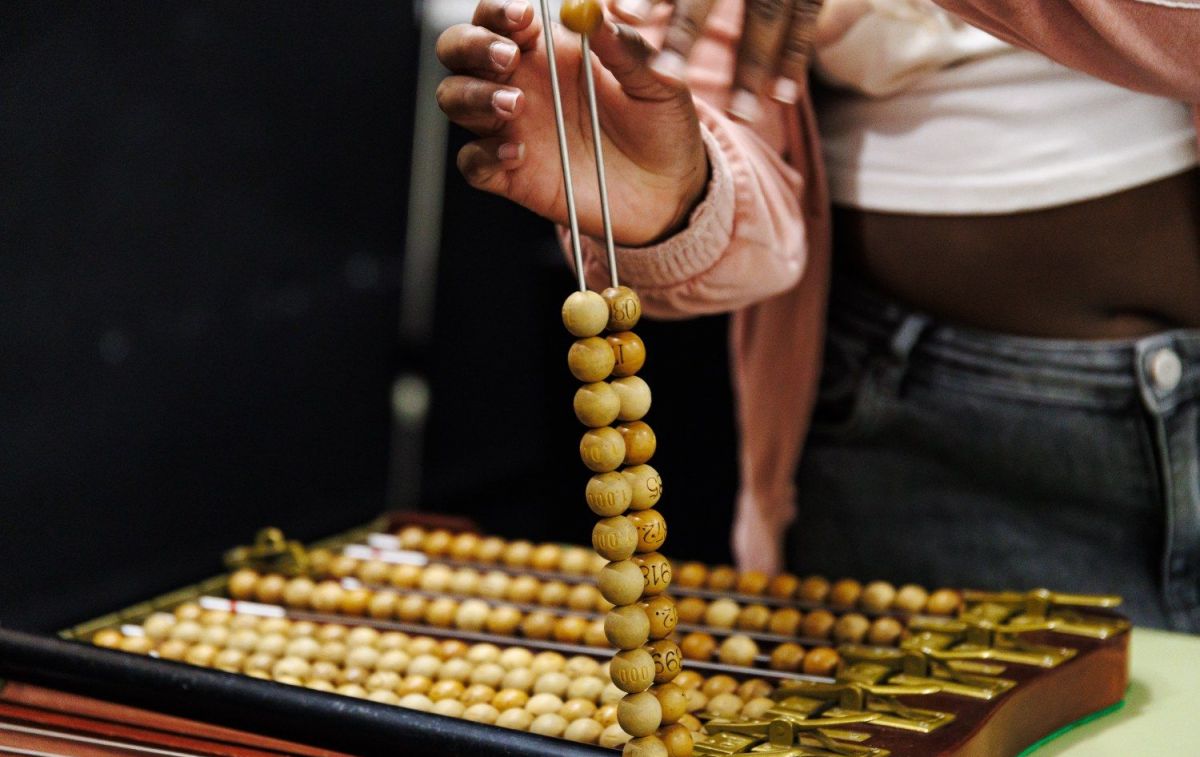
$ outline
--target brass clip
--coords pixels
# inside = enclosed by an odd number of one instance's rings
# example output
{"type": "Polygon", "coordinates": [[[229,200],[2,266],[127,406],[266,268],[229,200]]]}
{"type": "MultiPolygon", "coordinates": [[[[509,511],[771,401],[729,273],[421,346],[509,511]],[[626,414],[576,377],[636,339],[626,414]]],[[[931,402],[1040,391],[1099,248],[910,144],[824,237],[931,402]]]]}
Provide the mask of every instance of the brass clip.
{"type": "Polygon", "coordinates": [[[1111,609],[1119,606],[1123,600],[1117,595],[1091,595],[1058,593],[1043,589],[1035,589],[1028,592],[984,592],[966,591],[963,599],[968,603],[978,603],[962,614],[964,618],[991,619],[999,632],[1014,634],[1038,631],[1049,631],[1098,639],[1106,639],[1130,629],[1130,623],[1123,618],[1084,614],[1078,611],[1083,608],[1100,609],[1111,609]]]}
{"type": "Polygon", "coordinates": [[[966,661],[957,661],[953,664],[940,662],[924,655],[920,650],[871,647],[860,645],[842,645],[837,650],[847,664],[838,678],[864,683],[883,683],[914,687],[937,687],[942,693],[976,699],[990,700],[1008,691],[1016,685],[1015,681],[996,677],[1005,670],[1002,666],[966,661]]]}
{"type": "Polygon", "coordinates": [[[307,573],[310,563],[308,553],[300,542],[287,539],[279,528],[269,527],[260,530],[256,535],[254,545],[236,547],[227,551],[223,558],[224,565],[231,571],[243,568],[249,568],[261,571],[277,572],[293,576],[307,573]]]}

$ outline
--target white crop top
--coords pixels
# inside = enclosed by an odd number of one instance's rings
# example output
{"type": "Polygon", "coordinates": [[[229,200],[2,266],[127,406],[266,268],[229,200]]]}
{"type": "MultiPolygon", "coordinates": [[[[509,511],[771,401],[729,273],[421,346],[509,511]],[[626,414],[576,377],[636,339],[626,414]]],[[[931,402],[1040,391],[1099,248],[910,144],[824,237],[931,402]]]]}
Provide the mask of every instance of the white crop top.
{"type": "Polygon", "coordinates": [[[816,74],[833,88],[818,99],[818,113],[833,202],[869,210],[921,214],[994,214],[1039,209],[1098,197],[1179,173],[1197,164],[1196,130],[1188,107],[1179,102],[1127,90],[1060,65],[1039,54],[1015,48],[957,19],[927,0],[869,0],[869,9],[840,39],[816,52],[816,74]]]}

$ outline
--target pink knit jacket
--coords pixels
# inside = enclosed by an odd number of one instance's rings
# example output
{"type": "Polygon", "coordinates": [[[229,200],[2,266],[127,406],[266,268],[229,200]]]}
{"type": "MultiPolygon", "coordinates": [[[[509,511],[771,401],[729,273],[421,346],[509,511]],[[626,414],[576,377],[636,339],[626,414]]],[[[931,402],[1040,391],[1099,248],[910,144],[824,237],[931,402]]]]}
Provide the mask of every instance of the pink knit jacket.
{"type": "MultiPolygon", "coordinates": [[[[765,118],[751,128],[725,116],[742,16],[741,0],[719,0],[692,57],[689,80],[697,102],[713,174],[705,198],[692,214],[688,228],[653,247],[618,249],[621,278],[640,292],[646,314],[669,319],[732,310],[731,337],[732,372],[740,441],[740,483],[731,542],[740,567],[776,572],[782,567],[782,535],[796,513],[794,474],[808,425],[819,372],[831,252],[829,207],[814,115],[807,96],[794,108],[763,100],[765,118]]],[[[938,0],[939,4],[973,24],[1013,44],[1034,49],[1059,62],[1122,86],[1200,105],[1200,0],[938,0]]],[[[607,275],[603,245],[585,240],[585,269],[591,288],[603,289],[607,275]]],[[[644,32],[654,43],[660,41],[668,13],[662,6],[644,32]]]]}

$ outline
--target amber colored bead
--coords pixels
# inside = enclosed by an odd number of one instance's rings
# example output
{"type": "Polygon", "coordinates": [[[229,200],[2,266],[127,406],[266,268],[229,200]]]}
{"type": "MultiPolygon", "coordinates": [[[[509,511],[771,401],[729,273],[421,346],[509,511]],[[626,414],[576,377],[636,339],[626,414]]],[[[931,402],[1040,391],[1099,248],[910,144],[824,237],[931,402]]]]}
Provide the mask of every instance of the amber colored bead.
{"type": "Polygon", "coordinates": [[[268,604],[278,604],[281,600],[286,583],[286,579],[278,574],[269,574],[261,577],[255,588],[255,598],[260,602],[268,604]]]}
{"type": "Polygon", "coordinates": [[[704,662],[709,661],[717,648],[717,643],[712,635],[704,632],[691,632],[684,636],[680,643],[681,650],[685,658],[704,662]]]}
{"type": "Polygon", "coordinates": [[[484,601],[476,599],[467,599],[460,604],[456,611],[454,619],[454,626],[462,631],[477,632],[482,630],[490,613],[490,608],[484,601]]]}
{"type": "Polygon", "coordinates": [[[373,593],[369,590],[362,587],[346,590],[342,596],[340,604],[340,609],[342,613],[350,615],[364,615],[373,593]]]}
{"type": "Polygon", "coordinates": [[[625,731],[635,737],[642,737],[651,735],[661,726],[662,710],[657,698],[651,693],[647,691],[641,692],[627,695],[618,703],[617,714],[618,722],[625,731]]]}
{"type": "MultiPolygon", "coordinates": [[[[620,473],[614,471],[591,476],[586,487],[585,497],[589,507],[597,516],[610,517],[620,515],[628,509],[633,497],[632,489],[627,479],[620,473]]],[[[616,433],[613,429],[607,428],[601,430],[616,433]]]]}
{"type": "MultiPolygon", "coordinates": [[[[586,35],[592,34],[599,29],[604,17],[603,10],[599,0],[564,0],[560,13],[560,19],[564,26],[577,34],[586,35]]],[[[582,295],[586,293],[578,292],[574,294],[582,295]]],[[[565,319],[565,305],[564,307],[564,323],[565,319]]],[[[596,293],[586,292],[590,295],[596,293]]],[[[607,317],[607,306],[605,312],[607,317]]],[[[604,303],[603,298],[600,303],[604,303]]]]}
{"type": "Polygon", "coordinates": [[[824,602],[830,591],[830,583],[825,577],[813,575],[806,578],[801,582],[798,593],[800,599],[807,602],[818,603],[824,602]]]}
{"type": "Polygon", "coordinates": [[[691,757],[694,753],[694,741],[692,733],[686,726],[678,723],[668,724],[664,717],[664,726],[657,733],[658,738],[662,741],[667,750],[668,757],[691,757]]]}
{"type": "Polygon", "coordinates": [[[564,643],[575,644],[579,643],[587,630],[589,622],[586,618],[576,615],[570,615],[558,619],[555,624],[553,635],[554,640],[564,643]]]}
{"type": "Polygon", "coordinates": [[[788,636],[793,636],[797,635],[803,619],[803,614],[795,608],[785,607],[772,612],[766,628],[771,633],[788,636]]]}
{"type": "Polygon", "coordinates": [[[344,554],[335,556],[330,562],[328,568],[328,573],[332,578],[341,579],[354,575],[359,565],[359,560],[344,554]]]}
{"type": "Polygon", "coordinates": [[[718,649],[718,659],[725,664],[749,667],[753,666],[759,651],[757,644],[748,636],[740,635],[727,636],[718,649]]]}
{"type": "Polygon", "coordinates": [[[889,609],[896,596],[896,590],[893,585],[885,581],[872,581],[865,586],[859,601],[860,606],[864,609],[871,612],[882,612],[889,609]]]}
{"type": "Polygon", "coordinates": [[[500,711],[519,707],[523,708],[528,701],[529,695],[525,692],[517,689],[507,688],[497,692],[490,703],[500,711]]]}
{"type": "Polygon", "coordinates": [[[518,609],[511,607],[494,607],[490,611],[485,621],[485,628],[491,633],[503,635],[512,635],[523,620],[523,615],[518,609]]]}
{"type": "Polygon", "coordinates": [[[526,567],[531,557],[534,547],[530,542],[523,540],[518,540],[507,544],[502,555],[502,560],[505,565],[515,568],[526,567]]]}
{"type": "Polygon", "coordinates": [[[576,417],[583,425],[594,428],[607,426],[616,421],[622,404],[618,394],[610,384],[601,381],[582,385],[574,394],[573,407],[576,417]]]}
{"type": "Polygon", "coordinates": [[[659,684],[668,683],[676,677],[682,668],[683,656],[678,644],[668,639],[661,639],[652,642],[646,646],[655,664],[654,683],[659,684]]]}
{"type": "Polygon", "coordinates": [[[601,594],[609,601],[618,606],[631,605],[640,597],[649,579],[644,577],[642,567],[633,560],[623,560],[609,563],[600,572],[598,576],[598,584],[601,594]]]}
{"type": "Polygon", "coordinates": [[[678,586],[690,588],[697,588],[703,586],[708,575],[708,569],[703,563],[697,562],[686,562],[679,566],[675,579],[678,586]]]}
{"type": "Polygon", "coordinates": [[[843,578],[833,583],[828,596],[828,601],[833,607],[847,609],[855,606],[862,594],[862,584],[855,579],[843,578]]]}
{"type": "Polygon", "coordinates": [[[663,595],[659,595],[641,603],[640,607],[645,611],[650,623],[650,639],[662,639],[672,635],[678,623],[678,613],[676,605],[672,599],[663,595]]]}
{"type": "Polygon", "coordinates": [[[922,587],[915,584],[906,584],[899,589],[893,601],[893,608],[906,613],[921,613],[924,609],[928,599],[928,592],[922,587]]]}
{"type": "Polygon", "coordinates": [[[390,571],[390,565],[380,560],[368,560],[360,562],[355,573],[357,578],[366,584],[381,584],[385,582],[390,571]]]}
{"type": "Polygon", "coordinates": [[[661,547],[667,538],[667,523],[661,513],[654,509],[629,512],[628,518],[637,529],[637,551],[643,553],[655,551],[661,547]]]}
{"type": "MultiPolygon", "coordinates": [[[[591,291],[577,291],[569,295],[563,303],[561,314],[563,325],[575,337],[592,337],[601,333],[607,325],[609,317],[609,304],[599,293],[591,291]]],[[[572,17],[588,18],[585,12],[575,12],[572,17]]],[[[568,4],[563,5],[564,23],[568,4]]]]}
{"type": "MultiPolygon", "coordinates": [[[[631,560],[639,568],[644,579],[643,596],[653,596],[663,593],[670,585],[672,574],[670,563],[661,553],[653,552],[646,554],[637,554],[631,560]]],[[[609,599],[616,604],[624,604],[613,600],[609,599]]]]}
{"type": "Polygon", "coordinates": [[[659,700],[662,711],[662,723],[665,725],[677,722],[686,712],[687,699],[683,689],[673,683],[663,683],[652,687],[648,690],[659,700]]]}
{"type": "Polygon", "coordinates": [[[957,591],[950,589],[939,589],[930,595],[926,607],[926,611],[931,614],[936,615],[950,615],[955,613],[960,607],[962,602],[961,596],[957,591]]]}
{"type": "Polygon", "coordinates": [[[310,601],[313,610],[319,613],[335,613],[339,608],[344,591],[340,585],[334,581],[329,580],[320,582],[314,589],[310,601]]]}
{"type": "Polygon", "coordinates": [[[559,564],[559,570],[569,575],[581,575],[593,573],[590,569],[593,555],[583,547],[569,547],[564,549],[559,564]]]}
{"type": "Polygon", "coordinates": [[[530,566],[535,570],[547,572],[556,570],[559,564],[563,550],[559,545],[553,544],[541,544],[535,548],[530,557],[530,566]]]}
{"type": "Polygon", "coordinates": [[[415,594],[409,594],[402,597],[399,602],[396,609],[396,616],[400,621],[411,623],[418,622],[424,615],[428,600],[423,596],[415,594]]]}
{"type": "Polygon", "coordinates": [[[623,421],[632,421],[641,419],[648,413],[652,404],[652,394],[649,385],[641,378],[637,376],[625,376],[613,380],[610,386],[617,396],[619,401],[619,406],[617,418],[623,421]]]}
{"type": "Polygon", "coordinates": [[[254,595],[255,589],[259,579],[259,575],[253,570],[244,568],[238,570],[229,576],[227,590],[232,598],[239,600],[248,600],[254,595]]]}
{"type": "Polygon", "coordinates": [[[749,605],[743,607],[737,618],[736,625],[738,629],[749,631],[762,631],[766,626],[771,617],[771,612],[766,606],[760,605],[749,605]]]}
{"type": "Polygon", "coordinates": [[[616,427],[624,442],[624,463],[631,466],[638,465],[648,462],[653,456],[656,450],[656,436],[652,428],[643,421],[633,421],[616,427]]]}
{"type": "Polygon", "coordinates": [[[92,644],[99,647],[112,649],[119,648],[125,637],[116,629],[106,628],[95,633],[91,639],[92,644]]]}
{"type": "Polygon", "coordinates": [[[623,515],[619,515],[598,521],[592,530],[592,544],[596,552],[612,562],[627,559],[632,556],[638,545],[638,530],[629,518],[623,515]]]}
{"type": "Polygon", "coordinates": [[[838,618],[834,626],[833,633],[834,639],[840,643],[851,643],[856,644],[861,643],[870,627],[870,621],[863,615],[859,613],[848,613],[838,618]]]}
{"type": "Polygon", "coordinates": [[[722,694],[735,692],[739,685],[738,681],[731,676],[724,674],[719,674],[714,676],[710,676],[703,684],[701,688],[702,693],[710,699],[722,694]]]}
{"type": "Polygon", "coordinates": [[[397,536],[401,549],[406,550],[420,550],[425,538],[425,531],[422,527],[414,525],[406,526],[399,530],[397,536]]]}
{"type": "Polygon", "coordinates": [[[419,566],[407,564],[401,564],[392,567],[388,575],[388,581],[392,586],[403,589],[415,587],[418,583],[423,572],[419,566]]]}
{"type": "Polygon", "coordinates": [[[570,590],[567,584],[553,579],[542,584],[537,595],[537,604],[546,607],[554,607],[563,605],[566,601],[567,596],[570,590]]]}
{"type": "Polygon", "coordinates": [[[755,595],[762,594],[767,588],[770,579],[764,572],[752,570],[741,573],[738,577],[736,584],[736,591],[740,593],[755,595]]]}
{"type": "MultiPolygon", "coordinates": [[[[624,435],[616,429],[609,427],[588,430],[581,438],[579,450],[582,461],[591,470],[598,473],[615,471],[626,458],[627,453],[624,435]]],[[[621,478],[627,489],[629,485],[618,473],[617,478],[621,478]]],[[[632,491],[629,489],[629,499],[632,500],[632,491]]],[[[597,513],[611,515],[616,513],[597,513]]]]}
{"type": "Polygon", "coordinates": [[[491,536],[481,539],[477,545],[473,556],[475,560],[484,563],[494,563],[500,560],[506,546],[504,540],[498,537],[491,536]]]}
{"type": "Polygon", "coordinates": [[[655,675],[655,668],[653,659],[648,651],[644,648],[638,648],[619,652],[610,660],[609,673],[614,686],[628,693],[643,692],[653,684],[655,675]]]}
{"type": "Polygon", "coordinates": [[[532,576],[528,575],[518,575],[509,583],[507,593],[507,598],[513,602],[525,604],[532,603],[535,599],[540,591],[541,587],[541,582],[532,576]]]}
{"type": "Polygon", "coordinates": [[[606,636],[604,620],[593,620],[589,625],[584,635],[583,642],[585,645],[595,647],[607,647],[611,646],[606,636]]]}
{"type": "Polygon", "coordinates": [[[660,500],[662,493],[662,478],[654,468],[645,464],[628,467],[622,470],[621,475],[630,483],[632,494],[630,508],[636,510],[644,510],[652,507],[660,500]]]}
{"type": "Polygon", "coordinates": [[[454,537],[450,531],[443,529],[437,529],[427,534],[423,543],[422,550],[431,556],[440,556],[446,554],[454,537]]]}
{"type": "Polygon", "coordinates": [[[840,662],[840,657],[836,651],[827,647],[817,647],[809,651],[805,657],[802,669],[804,673],[809,675],[830,676],[834,674],[840,662]]]}
{"type": "Polygon", "coordinates": [[[425,622],[432,626],[443,628],[448,628],[452,626],[458,609],[458,604],[455,600],[445,597],[432,600],[427,607],[424,616],[425,622]]]}
{"type": "Polygon", "coordinates": [[[590,383],[602,381],[611,375],[615,362],[615,356],[606,339],[596,336],[576,340],[568,351],[568,367],[573,376],[581,382],[590,383]]]}
{"type": "Polygon", "coordinates": [[[557,619],[553,614],[540,611],[528,613],[520,625],[521,633],[527,638],[538,640],[544,640],[550,638],[554,631],[557,619]]]}
{"type": "Polygon", "coordinates": [[[808,637],[821,639],[828,638],[837,619],[827,610],[819,609],[811,612],[805,617],[802,626],[803,635],[808,637]]]}
{"type": "Polygon", "coordinates": [[[646,359],[646,350],[641,338],[632,332],[620,332],[606,336],[606,340],[613,352],[614,360],[612,375],[621,378],[633,376],[643,367],[646,359]]]}
{"type": "Polygon", "coordinates": [[[622,757],[671,757],[665,744],[656,736],[651,736],[632,738],[623,744],[622,757]]]}
{"type": "Polygon", "coordinates": [[[796,594],[800,583],[799,578],[792,574],[786,573],[778,575],[771,579],[767,589],[767,594],[772,597],[780,599],[790,599],[796,594]]]}
{"type": "Polygon", "coordinates": [[[895,617],[885,616],[876,619],[872,624],[867,634],[868,643],[879,646],[890,646],[895,644],[903,632],[903,626],[895,617]]]}
{"type": "Polygon", "coordinates": [[[477,549],[481,539],[477,534],[468,532],[463,532],[454,537],[449,550],[449,555],[454,559],[462,561],[467,561],[473,558],[477,549]]]}
{"type": "MultiPolygon", "coordinates": [[[[573,586],[568,593],[566,604],[570,609],[581,611],[590,611],[600,609],[598,605],[604,601],[598,589],[591,584],[581,583],[573,586]]],[[[606,611],[611,608],[607,606],[602,609],[606,611]]]]}
{"type": "Polygon", "coordinates": [[[747,702],[758,698],[769,697],[774,688],[762,678],[751,678],[741,683],[737,691],[738,696],[747,702]]]}
{"type": "Polygon", "coordinates": [[[686,691],[692,689],[699,689],[704,682],[704,677],[694,670],[690,670],[685,667],[672,683],[673,685],[677,686],[686,691]]]}
{"type": "Polygon", "coordinates": [[[714,567],[709,571],[706,582],[707,588],[716,591],[730,591],[734,586],[737,579],[737,572],[730,566],[720,565],[714,567]]]}
{"type": "Polygon", "coordinates": [[[682,598],[677,602],[676,606],[678,621],[687,624],[699,624],[705,616],[708,604],[705,600],[697,597],[688,596],[682,598]]]}

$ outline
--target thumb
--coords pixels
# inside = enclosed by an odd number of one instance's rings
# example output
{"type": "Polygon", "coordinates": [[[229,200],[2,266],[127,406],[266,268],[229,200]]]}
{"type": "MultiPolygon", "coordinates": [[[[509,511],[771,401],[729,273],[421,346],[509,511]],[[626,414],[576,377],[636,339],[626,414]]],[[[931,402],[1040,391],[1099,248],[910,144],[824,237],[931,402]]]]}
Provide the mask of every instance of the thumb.
{"type": "Polygon", "coordinates": [[[589,38],[591,48],[604,67],[609,70],[627,95],[637,99],[661,101],[690,97],[685,83],[681,80],[666,80],[654,74],[649,66],[657,51],[633,27],[606,20],[589,38]]]}

